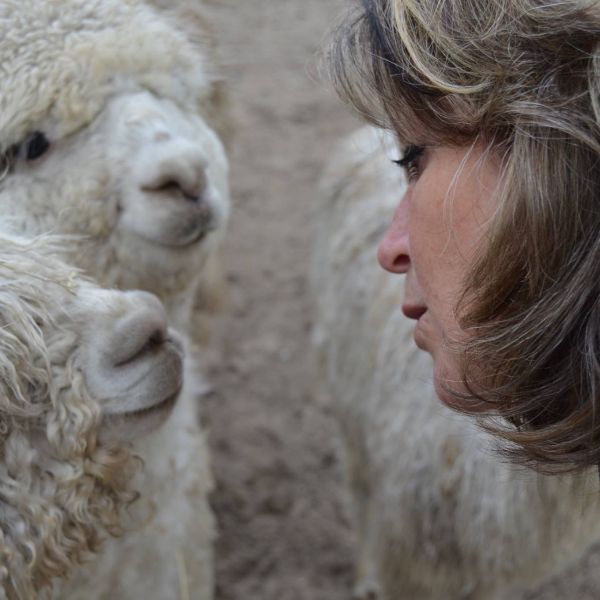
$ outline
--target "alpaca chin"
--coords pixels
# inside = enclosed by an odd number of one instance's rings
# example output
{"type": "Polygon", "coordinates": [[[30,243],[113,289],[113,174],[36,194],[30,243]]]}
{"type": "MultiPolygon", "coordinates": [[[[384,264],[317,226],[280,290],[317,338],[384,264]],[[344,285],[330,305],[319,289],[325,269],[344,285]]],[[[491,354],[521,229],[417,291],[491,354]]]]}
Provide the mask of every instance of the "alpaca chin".
{"type": "Polygon", "coordinates": [[[171,415],[179,395],[179,392],[150,407],[131,412],[104,416],[101,429],[99,435],[99,439],[104,442],[132,442],[146,436],[161,427],[171,415]]]}

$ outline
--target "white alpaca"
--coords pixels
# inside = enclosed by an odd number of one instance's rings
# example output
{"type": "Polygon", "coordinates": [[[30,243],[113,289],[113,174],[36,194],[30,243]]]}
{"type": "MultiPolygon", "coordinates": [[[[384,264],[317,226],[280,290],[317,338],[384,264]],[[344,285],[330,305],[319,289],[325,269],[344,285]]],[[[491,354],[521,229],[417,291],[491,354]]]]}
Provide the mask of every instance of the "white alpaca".
{"type": "Polygon", "coordinates": [[[0,598],[18,599],[48,596],[55,579],[67,577],[101,548],[104,539],[137,524],[130,517],[131,508],[145,501],[136,500],[135,475],[140,466],[129,443],[159,426],[171,412],[182,383],[182,345],[167,329],[165,312],[158,300],[146,292],[119,292],[99,289],[58,258],[59,243],[51,239],[29,241],[0,234],[0,598]]]}
{"type": "Polygon", "coordinates": [[[357,597],[393,600],[499,599],[514,586],[536,584],[577,559],[593,541],[600,539],[600,492],[596,470],[582,476],[545,477],[504,463],[494,452],[494,441],[467,417],[450,412],[435,396],[431,382],[432,366],[429,356],[415,348],[413,338],[414,323],[402,316],[403,278],[385,273],[377,264],[375,251],[406,185],[402,173],[389,159],[398,157],[390,136],[365,128],[341,145],[327,173],[324,186],[325,200],[319,212],[319,232],[313,260],[313,284],[318,310],[315,333],[333,409],[339,423],[359,542],[357,565],[357,597]]]}
{"type": "Polygon", "coordinates": [[[226,155],[218,137],[202,115],[211,111],[214,77],[201,46],[195,44],[164,15],[139,1],[77,0],[38,2],[34,0],[1,0],[0,5],[0,52],[3,87],[0,127],[5,176],[0,189],[0,212],[14,216],[25,234],[49,231],[86,236],[72,252],[77,264],[105,285],[151,290],[167,303],[171,317],[178,316],[175,326],[187,326],[191,301],[201,278],[202,268],[220,241],[229,210],[226,155]]]}
{"type": "MultiPolygon", "coordinates": [[[[216,119],[216,79],[202,32],[191,33],[191,23],[178,21],[178,10],[161,10],[139,0],[1,0],[0,5],[0,68],[3,84],[0,115],[0,141],[6,175],[0,183],[0,213],[11,216],[16,231],[28,234],[50,232],[82,236],[71,243],[68,258],[104,286],[153,291],[165,304],[171,324],[191,338],[191,311],[198,295],[210,296],[218,249],[229,211],[228,165],[224,147],[210,124],[216,119]]],[[[168,423],[139,449],[147,466],[142,484],[155,500],[155,512],[144,531],[116,542],[81,574],[80,587],[87,590],[86,597],[173,598],[186,593],[203,600],[212,596],[212,542],[215,532],[207,499],[211,485],[206,442],[198,424],[196,366],[186,357],[186,380],[180,401],[168,423]]],[[[181,15],[191,9],[182,4],[181,15]]]]}

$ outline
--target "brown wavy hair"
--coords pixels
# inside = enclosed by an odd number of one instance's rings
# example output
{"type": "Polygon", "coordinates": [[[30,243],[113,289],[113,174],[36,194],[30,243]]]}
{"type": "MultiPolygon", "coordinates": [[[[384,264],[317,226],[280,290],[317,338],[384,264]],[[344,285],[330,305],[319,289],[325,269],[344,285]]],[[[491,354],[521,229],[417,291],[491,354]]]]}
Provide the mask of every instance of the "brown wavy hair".
{"type": "Polygon", "coordinates": [[[485,420],[486,427],[509,442],[507,450],[511,458],[549,472],[600,464],[600,4],[595,0],[364,0],[360,9],[337,30],[327,60],[337,89],[366,119],[394,130],[402,143],[417,142],[445,145],[484,143],[501,159],[502,171],[497,213],[491,226],[489,241],[464,282],[464,293],[456,309],[463,327],[470,335],[461,349],[467,393],[461,395],[459,404],[468,412],[485,405],[487,413],[508,419],[485,420]]]}

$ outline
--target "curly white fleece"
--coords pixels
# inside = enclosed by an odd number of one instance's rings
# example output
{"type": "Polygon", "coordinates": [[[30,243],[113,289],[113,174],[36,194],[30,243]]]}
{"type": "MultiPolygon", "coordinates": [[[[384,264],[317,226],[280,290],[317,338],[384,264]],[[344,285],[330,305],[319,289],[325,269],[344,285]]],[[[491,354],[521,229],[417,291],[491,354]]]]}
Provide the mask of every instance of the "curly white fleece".
{"type": "Polygon", "coordinates": [[[121,518],[123,511],[136,496],[129,486],[137,463],[127,444],[100,445],[96,435],[100,417],[99,408],[87,391],[79,362],[77,318],[78,288],[92,285],[58,258],[59,241],[49,238],[28,242],[0,234],[0,572],[1,598],[27,598],[39,593],[56,577],[67,577],[75,567],[96,550],[107,533],[117,535],[122,531],[121,518]]]}

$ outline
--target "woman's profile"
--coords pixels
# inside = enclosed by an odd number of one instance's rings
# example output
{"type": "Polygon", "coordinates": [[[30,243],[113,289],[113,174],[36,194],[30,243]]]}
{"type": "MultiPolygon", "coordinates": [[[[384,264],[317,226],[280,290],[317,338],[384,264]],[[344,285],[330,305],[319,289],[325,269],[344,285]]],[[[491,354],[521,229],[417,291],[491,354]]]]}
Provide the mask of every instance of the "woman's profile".
{"type": "Polygon", "coordinates": [[[364,0],[361,12],[338,31],[329,62],[338,90],[368,119],[393,131],[404,153],[398,162],[406,171],[409,187],[381,244],[378,259],[386,270],[407,274],[403,313],[416,320],[415,342],[433,356],[436,391],[443,401],[465,412],[501,415],[517,427],[494,426],[496,433],[513,443],[512,457],[550,471],[600,464],[600,175],[600,4],[595,0],[502,0],[493,2],[465,0],[364,0]]]}

